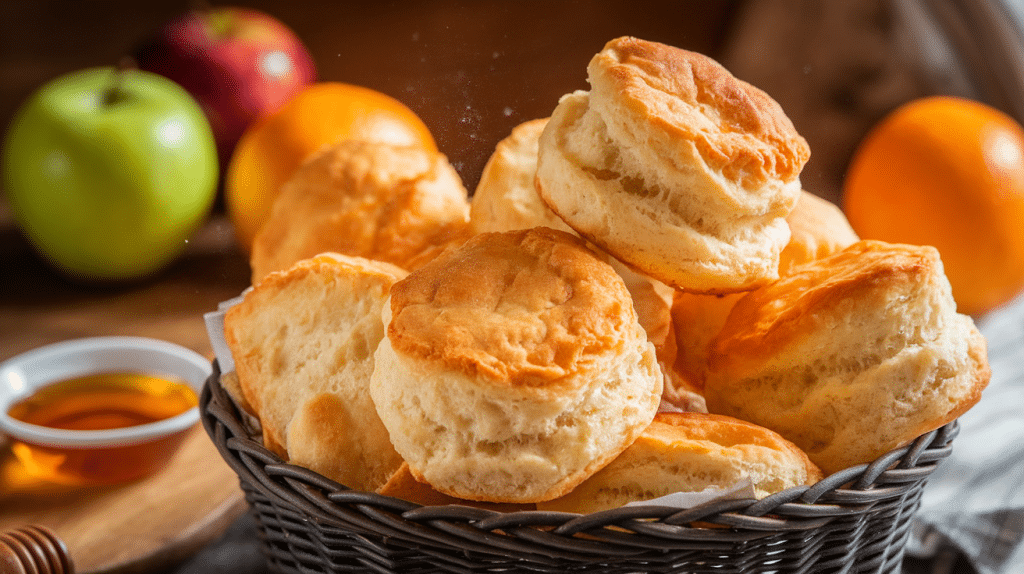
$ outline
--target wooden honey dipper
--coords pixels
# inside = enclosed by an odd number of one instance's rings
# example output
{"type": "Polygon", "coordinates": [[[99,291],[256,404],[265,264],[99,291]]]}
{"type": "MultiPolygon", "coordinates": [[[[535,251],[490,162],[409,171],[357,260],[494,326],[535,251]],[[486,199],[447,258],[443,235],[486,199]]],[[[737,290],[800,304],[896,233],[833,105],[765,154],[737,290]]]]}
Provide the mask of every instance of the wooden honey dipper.
{"type": "Polygon", "coordinates": [[[74,574],[75,569],[66,545],[54,532],[43,526],[27,525],[0,533],[0,574],[74,574]]]}

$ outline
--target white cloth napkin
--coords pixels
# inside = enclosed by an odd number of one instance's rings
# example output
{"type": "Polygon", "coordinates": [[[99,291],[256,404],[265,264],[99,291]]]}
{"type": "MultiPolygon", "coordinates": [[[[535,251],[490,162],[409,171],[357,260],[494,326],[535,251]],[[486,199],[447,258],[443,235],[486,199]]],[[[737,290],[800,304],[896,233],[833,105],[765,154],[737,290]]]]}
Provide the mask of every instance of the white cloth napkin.
{"type": "Polygon", "coordinates": [[[929,480],[924,491],[915,534],[907,548],[908,554],[923,556],[934,550],[934,544],[928,543],[930,533],[937,532],[966,555],[981,574],[1017,574],[1024,571],[1024,430],[1024,296],[977,322],[978,326],[987,339],[992,378],[979,403],[960,418],[961,431],[954,441],[952,455],[943,462],[929,480]]]}
{"type": "Polygon", "coordinates": [[[224,316],[228,309],[242,301],[246,293],[252,288],[248,288],[236,297],[220,303],[216,311],[209,312],[204,314],[204,319],[209,339],[221,372],[226,373],[234,371],[234,362],[229,348],[224,337],[224,316]]]}

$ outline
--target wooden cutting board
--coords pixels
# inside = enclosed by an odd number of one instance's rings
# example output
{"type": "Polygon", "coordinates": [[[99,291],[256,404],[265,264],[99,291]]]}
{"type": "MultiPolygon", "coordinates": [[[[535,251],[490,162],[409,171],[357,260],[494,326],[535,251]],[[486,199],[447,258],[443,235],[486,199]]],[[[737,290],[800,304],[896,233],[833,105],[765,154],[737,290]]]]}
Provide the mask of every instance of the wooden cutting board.
{"type": "Polygon", "coordinates": [[[224,461],[198,423],[169,464],[155,474],[138,481],[113,487],[71,488],[41,482],[29,476],[5,444],[0,451],[0,531],[27,524],[48,526],[65,541],[78,572],[84,574],[133,574],[165,569],[186,559],[222,533],[246,508],[236,475],[224,461]]]}

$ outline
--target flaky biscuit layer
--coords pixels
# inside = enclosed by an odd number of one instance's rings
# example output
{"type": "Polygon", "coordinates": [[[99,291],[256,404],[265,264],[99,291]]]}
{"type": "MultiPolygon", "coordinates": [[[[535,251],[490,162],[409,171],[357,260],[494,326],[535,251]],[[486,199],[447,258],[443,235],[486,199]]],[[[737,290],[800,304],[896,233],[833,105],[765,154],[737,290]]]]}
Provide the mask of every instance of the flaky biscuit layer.
{"type": "Polygon", "coordinates": [[[385,331],[379,316],[391,286],[406,273],[391,264],[330,253],[326,253],[297,263],[285,271],[271,273],[225,314],[225,337],[233,357],[242,393],[261,423],[265,445],[292,462],[311,469],[352,488],[372,491],[386,482],[401,463],[367,391],[373,366],[373,354],[385,331]]]}

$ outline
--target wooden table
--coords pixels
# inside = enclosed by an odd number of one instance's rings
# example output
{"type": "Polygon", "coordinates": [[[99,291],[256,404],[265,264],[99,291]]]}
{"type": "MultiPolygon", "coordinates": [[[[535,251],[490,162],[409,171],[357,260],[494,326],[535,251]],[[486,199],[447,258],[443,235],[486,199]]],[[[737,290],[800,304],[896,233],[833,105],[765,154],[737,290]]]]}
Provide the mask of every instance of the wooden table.
{"type": "MultiPolygon", "coordinates": [[[[198,424],[168,468],[140,481],[111,488],[74,489],[41,483],[26,475],[6,445],[0,445],[0,531],[28,522],[50,526],[65,540],[80,572],[129,573],[158,571],[184,560],[223,533],[246,507],[235,475],[198,424]]],[[[221,301],[235,296],[250,283],[248,263],[235,246],[232,229],[222,214],[216,212],[190,242],[184,255],[157,277],[127,285],[87,285],[72,283],[51,270],[33,251],[14,226],[6,207],[0,205],[0,361],[40,346],[69,339],[94,336],[123,335],[152,337],[176,343],[213,358],[202,316],[221,301]]]]}

